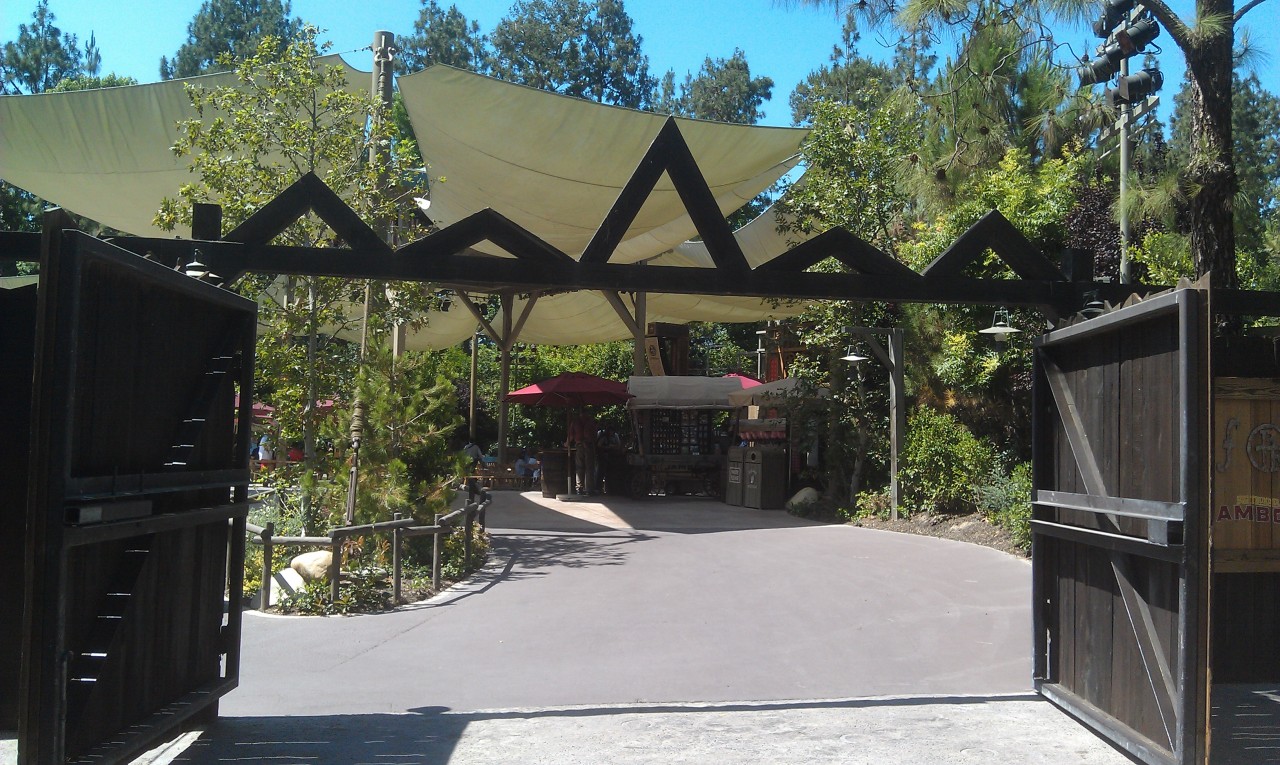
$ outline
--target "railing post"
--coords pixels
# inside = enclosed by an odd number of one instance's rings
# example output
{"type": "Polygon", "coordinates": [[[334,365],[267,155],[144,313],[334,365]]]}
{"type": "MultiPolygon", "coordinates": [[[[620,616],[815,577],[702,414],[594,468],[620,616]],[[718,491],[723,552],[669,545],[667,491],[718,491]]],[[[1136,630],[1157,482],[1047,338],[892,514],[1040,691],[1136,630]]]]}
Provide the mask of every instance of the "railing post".
{"type": "Polygon", "coordinates": [[[273,580],[273,548],[274,522],[266,522],[260,536],[262,541],[263,555],[263,564],[260,591],[260,602],[259,607],[261,611],[266,611],[270,605],[270,598],[273,580]]]}
{"type": "MultiPolygon", "coordinates": [[[[432,565],[432,586],[433,590],[438,591],[440,587],[442,542],[441,537],[444,530],[440,529],[433,536],[432,565]]],[[[434,514],[434,524],[438,527],[442,516],[439,514],[434,514]]]]}
{"type": "MultiPolygon", "coordinates": [[[[401,527],[394,527],[392,531],[392,558],[393,580],[393,605],[400,605],[402,587],[401,578],[402,571],[401,552],[401,527]]],[[[402,513],[393,513],[393,520],[399,521],[402,517],[402,513]]]]}
{"type": "Polygon", "coordinates": [[[476,512],[474,506],[468,505],[464,516],[465,520],[464,527],[464,556],[463,571],[469,571],[472,554],[472,534],[475,514],[476,512]]]}
{"type": "Polygon", "coordinates": [[[342,542],[343,536],[340,529],[334,529],[330,534],[332,556],[330,569],[331,603],[336,604],[339,598],[340,576],[342,561],[342,542]]]}

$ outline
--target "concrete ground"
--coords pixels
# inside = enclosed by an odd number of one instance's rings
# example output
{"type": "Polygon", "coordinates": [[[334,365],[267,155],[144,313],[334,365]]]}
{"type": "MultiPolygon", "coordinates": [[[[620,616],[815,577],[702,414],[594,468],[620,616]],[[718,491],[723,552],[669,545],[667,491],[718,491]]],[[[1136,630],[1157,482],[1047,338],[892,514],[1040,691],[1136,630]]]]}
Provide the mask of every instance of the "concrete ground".
{"type": "Polygon", "coordinates": [[[475,579],[427,603],[372,617],[305,618],[247,615],[240,688],[224,699],[217,725],[148,758],[148,762],[470,763],[1060,763],[1121,764],[1130,760],[1030,692],[1030,567],[1026,561],[964,543],[803,521],[775,511],[753,511],[702,499],[564,503],[532,493],[498,492],[489,516],[494,548],[490,563],[475,579]]]}

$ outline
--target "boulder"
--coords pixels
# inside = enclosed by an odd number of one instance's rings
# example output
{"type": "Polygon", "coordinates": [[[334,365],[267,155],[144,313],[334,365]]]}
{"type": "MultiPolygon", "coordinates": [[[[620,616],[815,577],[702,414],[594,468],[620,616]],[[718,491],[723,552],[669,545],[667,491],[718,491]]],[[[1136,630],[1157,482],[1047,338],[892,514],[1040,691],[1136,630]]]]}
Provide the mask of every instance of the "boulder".
{"type": "Polygon", "coordinates": [[[787,510],[793,510],[817,503],[820,499],[820,495],[817,490],[811,487],[807,487],[798,491],[791,499],[786,502],[785,506],[787,510]]]}
{"type": "Polygon", "coordinates": [[[290,568],[299,574],[304,581],[324,580],[329,577],[332,560],[332,552],[323,550],[300,554],[291,560],[290,568]]]}
{"type": "MultiPolygon", "coordinates": [[[[272,584],[270,593],[269,606],[276,606],[281,599],[305,588],[305,582],[299,573],[290,568],[275,573],[272,578],[272,584]]],[[[261,591],[254,599],[254,606],[261,609],[261,591]]]]}

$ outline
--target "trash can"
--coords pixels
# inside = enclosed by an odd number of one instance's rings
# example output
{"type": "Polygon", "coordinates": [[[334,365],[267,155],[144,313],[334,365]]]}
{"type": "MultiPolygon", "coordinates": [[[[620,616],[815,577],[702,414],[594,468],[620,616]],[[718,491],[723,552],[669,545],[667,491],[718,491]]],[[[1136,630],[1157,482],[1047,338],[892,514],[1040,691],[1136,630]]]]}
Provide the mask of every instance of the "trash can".
{"type": "Polygon", "coordinates": [[[786,450],[781,447],[754,447],[745,450],[743,466],[742,503],[745,507],[760,509],[780,509],[785,505],[787,486],[787,469],[786,450]]]}
{"type": "Polygon", "coordinates": [[[731,506],[743,506],[744,468],[744,458],[747,447],[732,447],[728,449],[726,469],[724,499],[725,503],[731,506]]]}
{"type": "Polygon", "coordinates": [[[539,453],[541,476],[541,489],[543,498],[553,498],[560,494],[566,493],[568,484],[567,463],[567,452],[563,450],[544,450],[539,453]]]}

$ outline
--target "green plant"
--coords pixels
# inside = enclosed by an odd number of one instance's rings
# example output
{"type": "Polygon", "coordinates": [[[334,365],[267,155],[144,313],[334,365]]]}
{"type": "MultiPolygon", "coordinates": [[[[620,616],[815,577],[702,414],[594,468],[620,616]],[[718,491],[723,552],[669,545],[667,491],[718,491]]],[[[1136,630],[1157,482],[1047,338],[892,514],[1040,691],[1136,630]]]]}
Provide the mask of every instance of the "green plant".
{"type": "Polygon", "coordinates": [[[977,503],[980,510],[988,520],[1010,532],[1015,542],[1024,552],[1029,551],[1031,542],[1030,524],[1032,480],[1030,463],[1020,463],[1007,474],[998,466],[992,468],[985,483],[977,487],[977,503]]]}
{"type": "Polygon", "coordinates": [[[899,475],[903,504],[912,510],[955,512],[971,511],[975,505],[977,487],[995,463],[995,453],[991,443],[976,437],[953,415],[922,407],[913,414],[908,425],[906,442],[901,456],[902,464],[899,475]]]}

